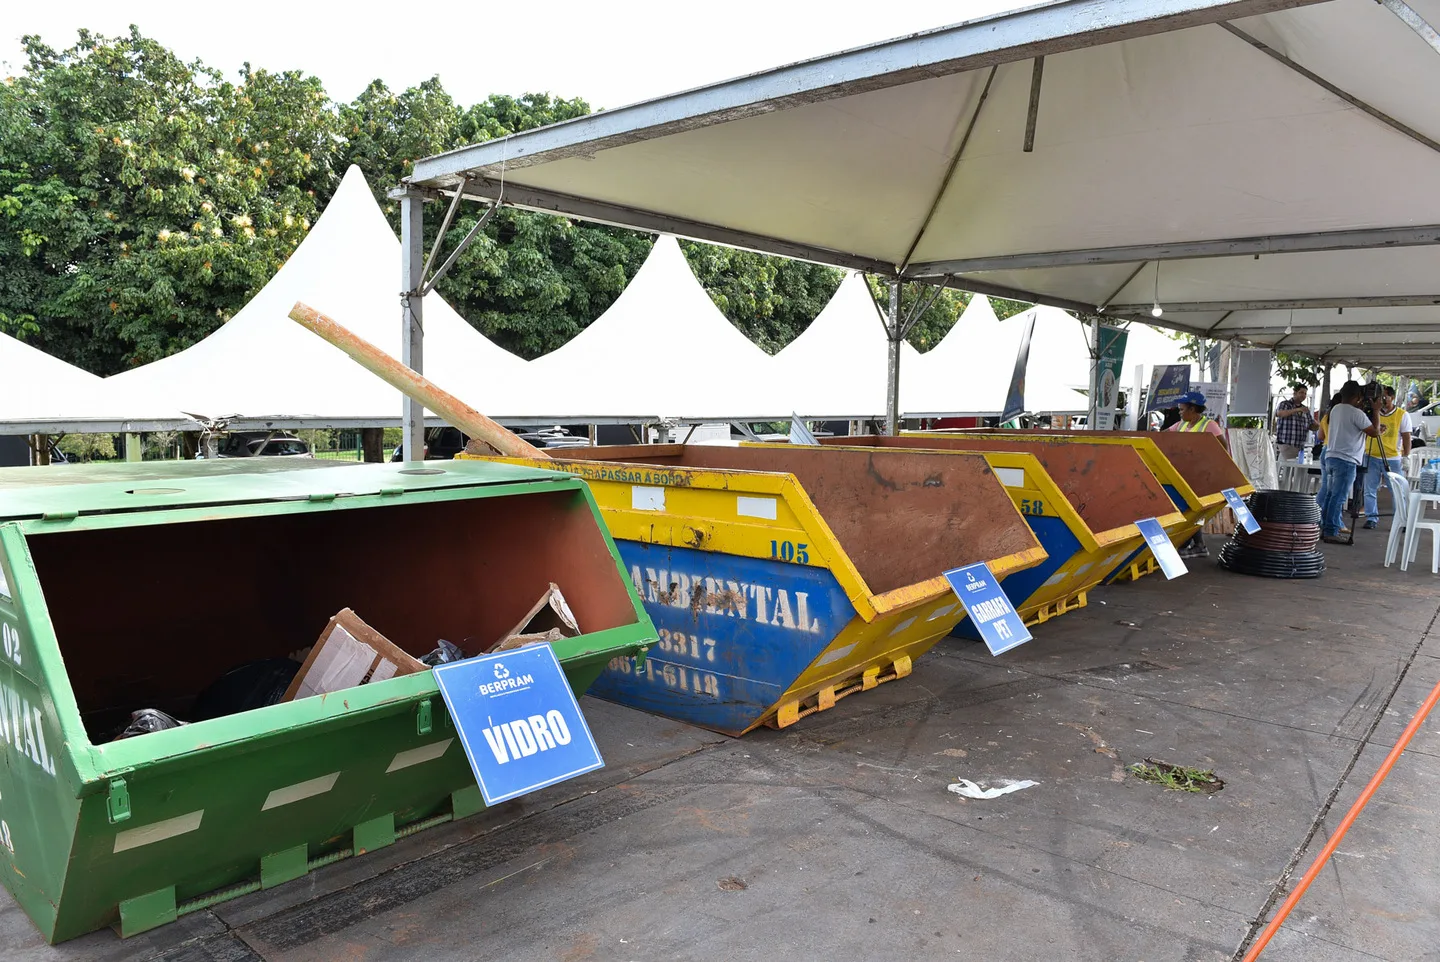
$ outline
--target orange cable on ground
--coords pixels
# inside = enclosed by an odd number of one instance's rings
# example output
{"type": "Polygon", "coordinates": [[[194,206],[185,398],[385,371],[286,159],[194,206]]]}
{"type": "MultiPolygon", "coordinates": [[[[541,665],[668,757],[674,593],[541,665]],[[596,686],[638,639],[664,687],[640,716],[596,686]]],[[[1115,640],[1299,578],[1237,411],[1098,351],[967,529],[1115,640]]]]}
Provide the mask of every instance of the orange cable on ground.
{"type": "Polygon", "coordinates": [[[1243,962],[1254,962],[1276,934],[1290,913],[1333,854],[1353,823],[1383,782],[1405,749],[1440,699],[1440,683],[1437,683],[1411,720],[1374,775],[1339,824],[1337,828],[1290,894],[1243,958],[1243,962]]]}

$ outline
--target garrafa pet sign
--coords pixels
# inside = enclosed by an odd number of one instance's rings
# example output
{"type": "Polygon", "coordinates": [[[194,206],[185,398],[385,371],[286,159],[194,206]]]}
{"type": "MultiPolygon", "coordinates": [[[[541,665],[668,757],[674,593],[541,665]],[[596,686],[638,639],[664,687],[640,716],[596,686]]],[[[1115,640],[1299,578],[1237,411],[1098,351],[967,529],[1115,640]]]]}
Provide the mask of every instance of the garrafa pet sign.
{"type": "Polygon", "coordinates": [[[602,767],[604,762],[550,644],[537,644],[515,650],[474,658],[435,667],[435,677],[487,805],[498,804],[602,767]]]}

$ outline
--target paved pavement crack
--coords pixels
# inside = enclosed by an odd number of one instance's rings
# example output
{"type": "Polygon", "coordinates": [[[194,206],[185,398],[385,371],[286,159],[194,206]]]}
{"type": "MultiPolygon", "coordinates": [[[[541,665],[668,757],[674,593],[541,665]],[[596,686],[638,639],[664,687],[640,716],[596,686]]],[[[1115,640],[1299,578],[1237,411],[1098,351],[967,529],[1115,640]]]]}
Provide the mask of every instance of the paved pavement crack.
{"type": "Polygon", "coordinates": [[[1315,815],[1308,831],[1293,853],[1232,957],[1231,962],[1239,962],[1288,888],[1290,880],[1313,839],[1320,833],[1325,821],[1358,762],[1384,720],[1387,711],[1440,617],[1440,607],[1436,608],[1429,624],[1421,634],[1406,662],[1375,712],[1370,725],[1356,747],[1349,761],[1315,815]]]}

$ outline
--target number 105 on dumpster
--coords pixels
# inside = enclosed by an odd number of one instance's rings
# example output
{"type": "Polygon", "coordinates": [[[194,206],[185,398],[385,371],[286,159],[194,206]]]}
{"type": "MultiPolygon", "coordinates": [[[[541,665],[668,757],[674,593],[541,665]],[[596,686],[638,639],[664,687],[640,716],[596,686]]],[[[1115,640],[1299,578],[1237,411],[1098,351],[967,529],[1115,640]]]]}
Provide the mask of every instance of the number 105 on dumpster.
{"type": "Polygon", "coordinates": [[[492,806],[602,767],[604,762],[554,652],[549,644],[539,644],[435,667],[435,678],[457,730],[487,806],[492,806]]]}
{"type": "Polygon", "coordinates": [[[1002,589],[987,563],[980,562],[945,572],[944,576],[960,600],[972,622],[993,655],[999,655],[1033,638],[1002,589]]]}

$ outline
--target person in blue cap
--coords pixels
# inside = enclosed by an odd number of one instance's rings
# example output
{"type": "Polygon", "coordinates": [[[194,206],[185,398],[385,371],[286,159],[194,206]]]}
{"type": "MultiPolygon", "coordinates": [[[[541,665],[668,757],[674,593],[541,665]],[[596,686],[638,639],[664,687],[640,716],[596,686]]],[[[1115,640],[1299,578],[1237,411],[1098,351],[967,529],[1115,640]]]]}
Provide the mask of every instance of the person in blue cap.
{"type": "Polygon", "coordinates": [[[1177,400],[1181,419],[1170,427],[1170,431],[1209,433],[1220,438],[1222,444],[1225,444],[1225,431],[1216,420],[1205,414],[1207,402],[1204,394],[1192,389],[1177,400]]]}
{"type": "MultiPolygon", "coordinates": [[[[1207,402],[1203,393],[1192,389],[1177,400],[1181,419],[1167,430],[1189,433],[1207,433],[1216,436],[1224,446],[1226,439],[1224,430],[1215,419],[1205,414],[1207,402]]],[[[1186,543],[1179,548],[1179,553],[1182,558],[1199,558],[1208,556],[1208,550],[1204,543],[1202,532],[1198,531],[1186,543]]]]}

